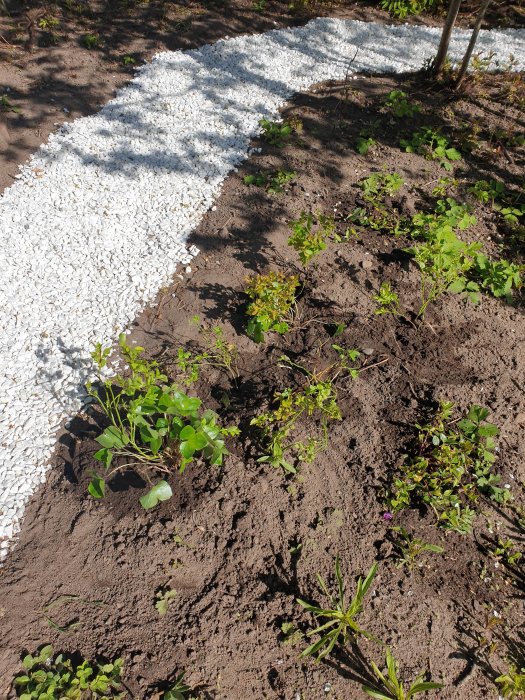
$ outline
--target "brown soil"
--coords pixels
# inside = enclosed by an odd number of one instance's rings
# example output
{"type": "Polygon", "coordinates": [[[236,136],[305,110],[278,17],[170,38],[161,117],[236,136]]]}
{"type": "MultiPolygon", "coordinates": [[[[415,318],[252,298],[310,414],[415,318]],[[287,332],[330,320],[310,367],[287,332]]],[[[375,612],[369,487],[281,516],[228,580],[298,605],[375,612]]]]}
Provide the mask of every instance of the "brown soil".
{"type": "MultiPolygon", "coordinates": [[[[60,124],[98,111],[133,74],[135,66],[123,63],[124,57],[130,57],[139,65],[160,50],[187,49],[215,41],[223,36],[257,32],[307,22],[311,17],[325,14],[368,21],[391,22],[395,21],[372,0],[341,0],[312,2],[303,12],[292,12],[287,1],[269,0],[262,12],[254,10],[254,0],[216,0],[212,2],[157,0],[141,3],[134,0],[78,0],[5,0],[8,13],[2,13],[0,2],[0,97],[3,93],[20,112],[0,110],[0,191],[11,184],[18,171],[17,165],[24,162],[60,124]],[[85,35],[95,35],[100,41],[96,47],[88,50],[83,43],[85,35]],[[50,20],[58,20],[57,26],[40,25],[50,20]]],[[[492,4],[485,26],[525,26],[525,0],[511,2],[496,2],[492,4]]],[[[459,25],[471,25],[478,5],[476,0],[463,2],[459,25]]],[[[442,24],[442,12],[434,16],[408,17],[406,21],[436,25],[442,24]]]]}
{"type": "MultiPolygon", "coordinates": [[[[453,173],[460,183],[450,194],[464,201],[467,184],[479,179],[501,178],[511,190],[520,186],[525,152],[509,143],[508,134],[524,130],[522,77],[475,79],[460,98],[442,89],[415,120],[395,121],[381,107],[386,92],[401,87],[425,106],[430,95],[412,79],[353,79],[348,86],[328,85],[296,98],[284,114],[300,117],[305,127],[281,149],[267,145],[226,182],[216,210],[209,212],[190,241],[202,249],[190,272],[180,276],[136,322],[132,336],[175,377],[178,346],[197,347],[203,340],[189,319],[197,313],[205,324],[218,324],[239,349],[239,377],[235,382],[218,370],[206,370],[191,391],[242,431],[221,469],[198,462],[170,479],[175,496],[152,512],[143,512],[137,501],[145,484],[130,474],[118,478],[106,500],[95,503],[86,493],[101,417],[94,411],[79,415],[63,433],[48,480],[28,506],[21,538],[0,574],[2,645],[0,656],[1,696],[6,694],[22,653],[50,640],[56,648],[91,658],[124,656],[126,681],[134,697],[151,699],[157,686],[182,669],[198,697],[231,700],[251,698],[362,698],[359,682],[369,678],[368,659],[381,660],[381,652],[370,641],[337,653],[321,664],[297,658],[307,641],[284,645],[280,625],[292,620],[304,634],[313,620],[296,602],[296,597],[326,603],[314,577],[319,572],[332,586],[335,555],[340,555],[349,587],[378,560],[378,573],[359,623],[392,647],[406,679],[425,669],[446,684],[440,698],[477,700],[496,696],[495,680],[509,652],[523,659],[523,566],[506,567],[489,554],[497,539],[510,537],[518,550],[524,538],[515,510],[523,504],[525,399],[524,308],[485,297],[478,307],[450,294],[440,299],[417,328],[391,316],[375,316],[371,295],[389,279],[409,309],[417,305],[418,275],[403,249],[409,242],[360,229],[358,238],[330,244],[313,269],[299,303],[296,329],[282,337],[271,334],[266,345],[257,345],[245,336],[245,276],[270,269],[294,269],[298,259],[287,245],[289,222],[305,210],[337,211],[340,233],[348,226],[342,219],[361,201],[357,182],[372,171],[397,170],[409,184],[392,204],[409,214],[435,203],[430,191],[445,173],[436,162],[399,150],[398,141],[420,123],[446,129],[465,156],[453,173]],[[416,434],[415,423],[428,419],[440,399],[452,400],[461,412],[474,402],[491,408],[490,419],[501,428],[496,471],[512,486],[513,507],[502,508],[483,500],[472,537],[437,530],[432,512],[411,510],[385,521],[382,493],[416,434]],[[328,449],[294,478],[256,461],[261,447],[249,420],[269,405],[274,391],[300,383],[302,377],[276,362],[283,353],[311,368],[331,361],[330,330],[339,321],[347,325],[339,344],[360,349],[366,369],[358,378],[337,383],[343,419],[330,428],[328,449]],[[395,567],[389,529],[392,524],[406,527],[416,536],[445,548],[444,555],[427,555],[412,572],[395,567]],[[297,179],[278,196],[244,184],[244,175],[281,168],[297,171],[297,179]],[[375,122],[377,146],[364,158],[353,150],[359,132],[375,122]],[[164,618],[154,608],[156,592],[171,589],[177,592],[164,618]]],[[[484,242],[490,253],[521,261],[522,249],[490,207],[471,201],[479,223],[461,235],[484,242]]]]}

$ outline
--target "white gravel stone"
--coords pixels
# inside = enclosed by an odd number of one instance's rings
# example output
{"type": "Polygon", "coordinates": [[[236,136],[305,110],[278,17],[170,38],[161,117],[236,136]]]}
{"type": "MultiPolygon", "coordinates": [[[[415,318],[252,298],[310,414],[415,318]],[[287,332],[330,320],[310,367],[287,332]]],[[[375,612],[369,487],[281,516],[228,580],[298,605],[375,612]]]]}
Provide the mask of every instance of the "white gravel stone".
{"type": "MultiPolygon", "coordinates": [[[[65,124],[22,168],[17,180],[0,198],[0,449],[0,560],[7,554],[6,539],[17,535],[26,500],[44,482],[59,423],[79,410],[85,397],[82,387],[91,370],[90,352],[95,342],[110,343],[173,276],[178,265],[188,265],[199,250],[194,246],[186,247],[187,238],[216,199],[226,175],[248,156],[250,140],[260,132],[259,119],[274,116],[292,94],[321,81],[345,78],[351,57],[358,51],[351,68],[354,73],[414,71],[435,54],[440,29],[405,25],[396,27],[318,18],[304,27],[224,40],[192,51],[160,53],[97,114],[65,124]]],[[[481,33],[477,51],[493,51],[504,62],[511,52],[519,59],[513,69],[525,70],[525,31],[507,30],[481,33]]],[[[449,54],[457,62],[465,48],[470,32],[455,32],[449,54]]]]}

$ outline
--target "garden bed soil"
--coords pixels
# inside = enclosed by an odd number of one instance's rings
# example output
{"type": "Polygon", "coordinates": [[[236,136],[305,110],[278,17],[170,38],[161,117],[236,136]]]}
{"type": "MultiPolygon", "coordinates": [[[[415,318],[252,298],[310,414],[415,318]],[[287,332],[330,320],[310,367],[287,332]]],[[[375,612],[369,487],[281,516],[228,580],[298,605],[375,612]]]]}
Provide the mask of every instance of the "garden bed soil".
{"type": "MultiPolygon", "coordinates": [[[[358,228],[357,237],[331,243],[313,266],[298,304],[296,328],[283,337],[272,334],[259,346],[245,336],[246,297],[243,292],[246,276],[271,269],[296,270],[297,256],[287,245],[289,222],[304,210],[335,213],[341,234],[349,224],[342,219],[361,201],[357,182],[372,171],[398,171],[408,181],[392,204],[408,214],[435,201],[430,192],[444,172],[435,161],[402,151],[397,145],[417,124],[430,124],[445,129],[465,157],[455,167],[459,190],[449,193],[466,200],[466,183],[479,179],[504,179],[508,187],[517,188],[523,173],[524,149],[503,144],[501,134],[523,130],[523,112],[508,100],[512,81],[523,99],[521,77],[477,77],[464,97],[442,89],[414,120],[395,120],[380,106],[390,89],[403,89],[424,105],[429,103],[428,89],[410,79],[360,77],[298,96],[284,114],[302,119],[303,127],[282,149],[267,144],[227,180],[216,206],[206,216],[189,241],[202,249],[188,270],[176,275],[172,287],[161,290],[157,303],[135,322],[131,337],[175,379],[177,348],[198,347],[203,342],[193,315],[201,324],[219,325],[239,350],[239,379],[208,367],[192,390],[228,424],[241,426],[242,436],[227,443],[231,453],[220,468],[197,462],[170,478],[174,497],[148,513],[137,504],[144,485],[133,475],[122,475],[99,503],[86,495],[101,417],[93,408],[75,417],[64,430],[46,483],[28,504],[21,537],[0,573],[0,696],[8,695],[10,681],[20,668],[20,656],[47,641],[57,650],[108,659],[122,656],[131,697],[153,699],[157,688],[182,670],[198,698],[362,698],[359,682],[368,679],[367,661],[381,662],[382,651],[370,641],[336,652],[326,661],[298,660],[307,639],[285,645],[280,625],[291,620],[302,633],[312,628],[313,618],[296,603],[296,597],[326,603],[316,583],[317,572],[332,585],[335,556],[339,555],[350,590],[376,560],[380,563],[360,625],[390,645],[407,679],[423,668],[446,684],[440,698],[479,700],[496,696],[495,677],[505,669],[505,655],[523,653],[523,566],[506,567],[488,553],[499,537],[513,539],[517,549],[524,543],[515,509],[482,501],[472,536],[440,531],[431,512],[413,510],[386,519],[383,494],[416,434],[415,423],[429,420],[439,400],[454,401],[460,413],[476,402],[491,409],[490,419],[500,427],[497,470],[511,487],[515,508],[523,505],[525,441],[525,322],[519,298],[514,305],[485,296],[478,307],[447,294],[431,307],[424,322],[413,326],[392,316],[375,316],[371,295],[388,279],[409,309],[417,304],[418,275],[403,248],[408,242],[358,228]],[[275,390],[298,385],[302,377],[278,360],[284,354],[310,368],[327,366],[334,323],[345,323],[339,344],[359,349],[364,368],[358,378],[337,383],[343,419],[330,425],[328,448],[312,464],[303,464],[296,478],[255,460],[262,452],[250,419],[268,407],[275,390]],[[427,554],[411,573],[396,567],[388,529],[402,525],[426,541],[445,547],[445,554],[427,554]],[[275,196],[242,180],[260,171],[295,170],[298,176],[275,196]],[[357,135],[375,121],[376,145],[366,157],[355,152],[357,135]],[[176,590],[175,597],[163,617],[154,607],[158,591],[176,590]]],[[[461,235],[484,243],[490,253],[519,261],[523,252],[488,205],[474,204],[479,223],[461,235]]]]}
{"type": "MultiPolygon", "coordinates": [[[[391,16],[371,0],[310,3],[303,11],[292,11],[288,2],[269,0],[262,11],[256,11],[253,0],[230,0],[226,2],[211,2],[152,0],[144,3],[92,0],[88,2],[53,2],[37,0],[8,2],[9,13],[0,13],[0,91],[19,112],[0,108],[0,191],[11,184],[18,171],[17,165],[24,162],[59,125],[79,117],[95,113],[133,76],[134,69],[159,51],[194,48],[226,36],[267,31],[274,28],[302,24],[315,16],[326,15],[343,18],[395,23],[391,16]],[[89,50],[83,43],[88,35],[98,37],[98,44],[89,50]],[[49,25],[50,20],[59,21],[56,26],[49,25]]],[[[491,7],[484,27],[517,27],[525,25],[525,0],[510,2],[495,2],[491,7]]],[[[463,3],[458,26],[472,26],[477,6],[474,0],[463,3]]],[[[442,13],[405,18],[407,22],[439,26],[443,20],[442,13]]]]}

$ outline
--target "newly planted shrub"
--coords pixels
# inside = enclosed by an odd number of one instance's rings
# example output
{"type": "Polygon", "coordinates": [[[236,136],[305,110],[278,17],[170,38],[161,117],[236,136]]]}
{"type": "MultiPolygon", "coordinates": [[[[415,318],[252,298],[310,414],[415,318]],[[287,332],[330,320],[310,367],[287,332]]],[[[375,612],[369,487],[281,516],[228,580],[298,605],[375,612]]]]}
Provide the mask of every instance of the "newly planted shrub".
{"type": "Polygon", "coordinates": [[[111,663],[101,665],[84,660],[78,664],[61,654],[54,656],[52,646],[48,645],[42,648],[36,656],[29,654],[23,658],[24,673],[15,678],[14,687],[20,700],[107,700],[112,699],[121,700],[127,696],[122,687],[121,676],[123,661],[118,659],[111,663]]]}
{"type": "Polygon", "coordinates": [[[103,377],[110,351],[98,344],[92,356],[98,369],[98,385],[88,384],[88,391],[98,402],[110,424],[97,439],[102,448],[93,456],[105,466],[105,475],[95,474],[87,490],[95,499],[105,496],[105,482],[118,471],[134,469],[152,486],[151,491],[140,499],[142,506],[147,509],[172,496],[168,482],[162,480],[152,485],[151,476],[160,473],[170,474],[176,469],[183,471],[196,455],[200,455],[214,465],[221,465],[226,452],[224,436],[238,434],[238,428],[222,428],[218,423],[218,416],[212,411],[201,412],[201,399],[185,395],[175,384],[169,385],[158,364],[142,359],[143,347],[128,347],[124,333],[119,338],[120,350],[129,367],[129,376],[117,375],[110,379],[103,377]]]}
{"type": "Polygon", "coordinates": [[[457,237],[450,225],[444,224],[432,230],[432,236],[425,241],[406,250],[412,255],[421,273],[421,304],[417,314],[418,318],[424,318],[428,306],[446,292],[457,293],[466,293],[469,299],[476,304],[479,299],[479,286],[473,281],[469,279],[469,273],[475,264],[475,257],[482,245],[478,243],[467,244],[457,237]]]}
{"type": "Polygon", "coordinates": [[[380,684],[378,687],[362,686],[363,691],[369,696],[378,700],[410,700],[416,695],[442,688],[443,684],[430,681],[425,681],[426,672],[423,670],[406,690],[403,681],[400,677],[399,672],[399,665],[396,661],[389,647],[387,647],[385,657],[386,675],[380,671],[377,665],[372,661],[370,662],[372,669],[380,684]]]}
{"type": "Polygon", "coordinates": [[[288,245],[296,250],[303,265],[307,267],[311,260],[323,250],[326,248],[326,241],[335,231],[335,223],[332,216],[327,216],[318,211],[315,216],[311,213],[302,211],[299,219],[291,222],[292,233],[288,240],[288,245]]]}
{"type": "Polygon", "coordinates": [[[295,303],[295,295],[299,282],[297,275],[287,276],[281,272],[271,272],[265,275],[256,275],[249,279],[245,292],[252,300],[247,309],[247,314],[251,317],[247,326],[247,334],[257,343],[263,342],[265,333],[271,331],[283,334],[288,331],[292,316],[292,308],[295,303]]]}
{"type": "Polygon", "coordinates": [[[405,152],[423,154],[427,160],[439,160],[442,167],[448,170],[452,169],[451,163],[455,161],[461,160],[462,157],[458,150],[449,145],[449,140],[438,131],[429,127],[424,127],[414,132],[410,140],[402,139],[399,144],[405,148],[405,152]]]}
{"type": "Polygon", "coordinates": [[[386,198],[396,194],[404,183],[403,177],[396,173],[379,172],[371,175],[361,181],[359,185],[363,193],[363,198],[365,202],[365,207],[357,207],[349,216],[350,220],[362,226],[395,235],[402,235],[407,233],[408,220],[400,215],[396,209],[386,204],[386,198]]]}
{"type": "Polygon", "coordinates": [[[341,571],[339,558],[337,555],[335,563],[335,573],[337,585],[337,592],[333,596],[329,591],[322,577],[318,573],[317,578],[322,591],[329,601],[329,607],[323,608],[309,603],[301,599],[297,599],[298,603],[306,610],[314,615],[316,619],[323,621],[321,625],[308,632],[308,637],[316,635],[320,638],[301,652],[301,657],[316,655],[318,661],[329,655],[337,643],[344,645],[349,639],[364,636],[372,640],[371,635],[360,627],[356,619],[364,608],[364,599],[374,579],[377,569],[377,563],[373,564],[365,579],[359,577],[355,594],[348,604],[346,600],[345,583],[341,571]]]}
{"type": "Polygon", "coordinates": [[[396,512],[422,502],[432,509],[442,527],[462,533],[470,533],[476,512],[469,506],[478,500],[480,493],[501,504],[511,498],[509,490],[499,487],[500,477],[492,472],[495,459],[495,437],[500,432],[496,426],[485,421],[489,413],[488,409],[475,405],[471,407],[466,417],[458,421],[453,421],[453,403],[442,402],[434,419],[429,425],[415,425],[418,429],[419,455],[407,456],[395,478],[389,501],[392,510],[396,512]]]}
{"type": "Polygon", "coordinates": [[[232,343],[226,342],[223,331],[219,326],[208,327],[203,325],[200,329],[200,334],[204,342],[204,348],[200,353],[180,347],[177,352],[176,366],[185,375],[184,382],[187,386],[199,380],[201,368],[209,366],[224,370],[234,380],[238,375],[237,365],[238,353],[237,347],[232,343]]]}
{"type": "Polygon", "coordinates": [[[296,473],[296,468],[290,461],[289,453],[299,461],[312,462],[319,450],[326,448],[328,437],[327,425],[329,421],[342,419],[337,400],[337,393],[331,381],[316,381],[314,377],[310,377],[308,383],[300,389],[295,390],[288,388],[274,394],[275,408],[252,419],[251,424],[261,429],[269,452],[258,459],[259,463],[266,462],[275,467],[282,467],[287,473],[296,473]],[[321,432],[300,440],[294,439],[294,433],[302,416],[319,418],[320,422],[321,432]]]}

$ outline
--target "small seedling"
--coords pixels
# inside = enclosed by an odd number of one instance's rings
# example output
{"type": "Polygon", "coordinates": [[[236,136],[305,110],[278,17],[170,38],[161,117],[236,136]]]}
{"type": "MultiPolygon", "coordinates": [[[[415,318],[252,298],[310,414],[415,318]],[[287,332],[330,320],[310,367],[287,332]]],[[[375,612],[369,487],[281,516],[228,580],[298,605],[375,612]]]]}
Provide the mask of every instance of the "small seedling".
{"type": "Polygon", "coordinates": [[[85,34],[82,39],[82,43],[84,47],[90,50],[99,47],[101,44],[101,37],[97,34],[85,34]]]}
{"type": "Polygon", "coordinates": [[[84,660],[79,663],[61,654],[54,657],[52,645],[48,645],[42,648],[36,656],[29,654],[24,657],[23,662],[25,673],[16,677],[14,683],[17,695],[22,700],[52,700],[56,698],[67,698],[71,700],[123,700],[128,693],[122,690],[121,675],[123,663],[122,659],[117,659],[113,662],[101,665],[84,660]]]}
{"type": "Polygon", "coordinates": [[[297,275],[287,276],[281,272],[271,272],[265,275],[256,275],[249,279],[245,292],[252,301],[247,308],[247,314],[251,317],[247,326],[247,334],[257,343],[263,342],[265,332],[274,331],[284,335],[289,329],[292,318],[292,308],[295,303],[295,295],[299,282],[297,275]]]}
{"type": "Polygon", "coordinates": [[[317,578],[320,588],[329,601],[330,608],[323,608],[309,603],[301,599],[297,599],[298,603],[306,610],[314,615],[316,619],[324,620],[323,624],[307,633],[309,637],[316,635],[320,638],[304,650],[300,656],[302,658],[316,654],[319,661],[329,655],[337,643],[344,644],[350,639],[363,636],[369,639],[374,638],[359,626],[356,618],[363,611],[364,599],[374,579],[378,565],[374,563],[364,580],[359,576],[355,595],[348,604],[346,603],[345,586],[340,566],[339,555],[335,562],[335,573],[337,584],[337,592],[335,596],[331,595],[322,577],[318,573],[317,578]]]}
{"type": "Polygon", "coordinates": [[[413,133],[411,140],[402,139],[399,144],[409,153],[417,153],[422,155],[429,160],[439,160],[442,167],[448,170],[452,170],[452,162],[460,160],[462,157],[458,150],[450,146],[447,138],[438,131],[428,127],[424,127],[413,133]]]}
{"type": "MultiPolygon", "coordinates": [[[[162,700],[186,700],[187,696],[187,693],[191,692],[192,689],[184,682],[184,671],[176,677],[174,682],[170,686],[162,695],[162,700]]],[[[188,700],[193,700],[192,698],[188,698],[188,700]]]]}
{"type": "Polygon", "coordinates": [[[385,101],[385,104],[396,118],[404,118],[406,117],[411,118],[420,111],[419,105],[410,102],[406,93],[400,90],[393,90],[388,95],[385,101]]]}
{"type": "Polygon", "coordinates": [[[271,176],[268,184],[267,191],[272,194],[279,194],[284,191],[284,186],[295,179],[297,177],[297,173],[295,171],[277,170],[275,174],[271,176]]]}
{"type": "Polygon", "coordinates": [[[375,310],[375,315],[380,315],[391,314],[396,316],[405,317],[401,310],[399,297],[397,293],[392,290],[391,285],[387,282],[383,282],[380,287],[378,294],[372,297],[378,306],[375,310]]]}
{"type": "Polygon", "coordinates": [[[437,184],[432,190],[432,195],[435,197],[446,197],[450,189],[457,188],[459,181],[455,178],[450,177],[446,176],[438,179],[437,184]]]}
{"type": "Polygon", "coordinates": [[[7,112],[20,113],[21,109],[17,106],[11,103],[6,94],[0,95],[0,111],[7,112]]]}
{"type": "Polygon", "coordinates": [[[356,141],[356,151],[361,155],[366,156],[371,149],[377,145],[377,141],[373,137],[369,136],[359,136],[356,141]]]}
{"type": "Polygon", "coordinates": [[[155,602],[154,606],[160,616],[164,616],[167,612],[171,601],[177,596],[176,590],[163,588],[156,592],[155,598],[155,602]]]}
{"type": "Polygon", "coordinates": [[[405,528],[398,526],[390,529],[396,535],[393,539],[393,544],[397,553],[395,564],[397,568],[407,567],[409,571],[412,571],[416,564],[423,566],[418,560],[424,554],[428,552],[435,553],[442,553],[445,551],[442,547],[428,543],[421,539],[413,537],[405,528]]]}
{"type": "Polygon", "coordinates": [[[397,173],[378,172],[373,174],[362,180],[359,184],[363,192],[363,198],[368,202],[375,204],[378,200],[383,201],[387,195],[391,196],[398,192],[405,183],[404,179],[397,173]]]}
{"type": "Polygon", "coordinates": [[[497,545],[490,552],[492,556],[510,566],[514,566],[518,564],[523,555],[521,551],[516,549],[513,541],[509,539],[505,540],[498,538],[497,545]]]}
{"type": "Polygon", "coordinates": [[[421,304],[416,317],[424,319],[428,306],[446,292],[455,293],[465,293],[471,302],[478,303],[479,299],[479,286],[476,282],[469,279],[469,274],[475,263],[475,257],[481,248],[481,243],[467,244],[457,237],[450,225],[444,224],[432,230],[432,236],[422,243],[405,250],[412,255],[421,273],[421,304]]]}
{"type": "Polygon", "coordinates": [[[273,174],[267,175],[263,173],[259,173],[252,175],[245,176],[243,180],[245,184],[250,186],[265,187],[267,191],[272,194],[278,194],[282,193],[285,185],[295,179],[297,175],[295,171],[278,170],[273,174]]]}
{"type": "Polygon", "coordinates": [[[263,137],[267,142],[280,148],[284,145],[284,143],[292,134],[294,130],[293,125],[288,121],[279,122],[275,121],[271,121],[265,118],[264,118],[259,121],[263,133],[263,137]]]}
{"type": "Polygon", "coordinates": [[[396,478],[388,501],[390,509],[395,512],[419,503],[429,506],[434,512],[439,524],[446,529],[456,531],[462,534],[471,532],[476,512],[469,506],[479,500],[479,494],[484,494],[498,503],[503,503],[512,498],[509,490],[499,486],[500,477],[492,472],[495,459],[495,438],[499,432],[498,428],[485,420],[489,414],[488,409],[474,404],[465,417],[458,421],[452,420],[453,404],[442,401],[433,421],[429,424],[416,426],[418,430],[419,454],[405,459],[396,478]]]}
{"type": "Polygon", "coordinates": [[[472,276],[477,282],[482,290],[497,298],[502,298],[511,299],[514,290],[518,290],[523,286],[522,276],[525,266],[511,263],[503,259],[492,261],[483,254],[478,254],[475,258],[475,264],[472,272],[472,276]]]}
{"type": "Polygon", "coordinates": [[[283,622],[280,629],[282,637],[281,638],[281,642],[283,646],[294,646],[298,644],[303,638],[303,634],[300,630],[296,628],[295,624],[291,622],[283,622]]]}
{"type": "Polygon", "coordinates": [[[124,66],[131,66],[136,64],[136,60],[133,56],[129,55],[124,55],[122,58],[122,62],[124,66]]]}
{"type": "Polygon", "coordinates": [[[396,661],[389,647],[387,647],[385,657],[386,675],[380,671],[377,665],[372,660],[370,663],[374,673],[381,685],[373,688],[366,685],[362,686],[363,691],[369,696],[378,700],[411,700],[415,695],[442,688],[443,684],[430,681],[425,681],[426,671],[421,671],[408,689],[405,689],[403,682],[400,678],[399,671],[399,665],[396,661]]]}
{"type": "Polygon", "coordinates": [[[292,233],[288,239],[288,245],[295,249],[303,266],[307,267],[312,259],[326,248],[326,240],[335,233],[335,223],[333,217],[317,212],[315,216],[311,213],[302,211],[299,220],[291,222],[292,233]]]}
{"type": "Polygon", "coordinates": [[[45,16],[38,21],[39,28],[45,31],[52,30],[59,26],[60,22],[57,18],[50,16],[45,16]]]}
{"type": "Polygon", "coordinates": [[[262,173],[260,173],[253,175],[248,175],[243,178],[244,184],[251,186],[262,187],[266,187],[267,183],[268,183],[268,179],[266,175],[262,173]]]}

